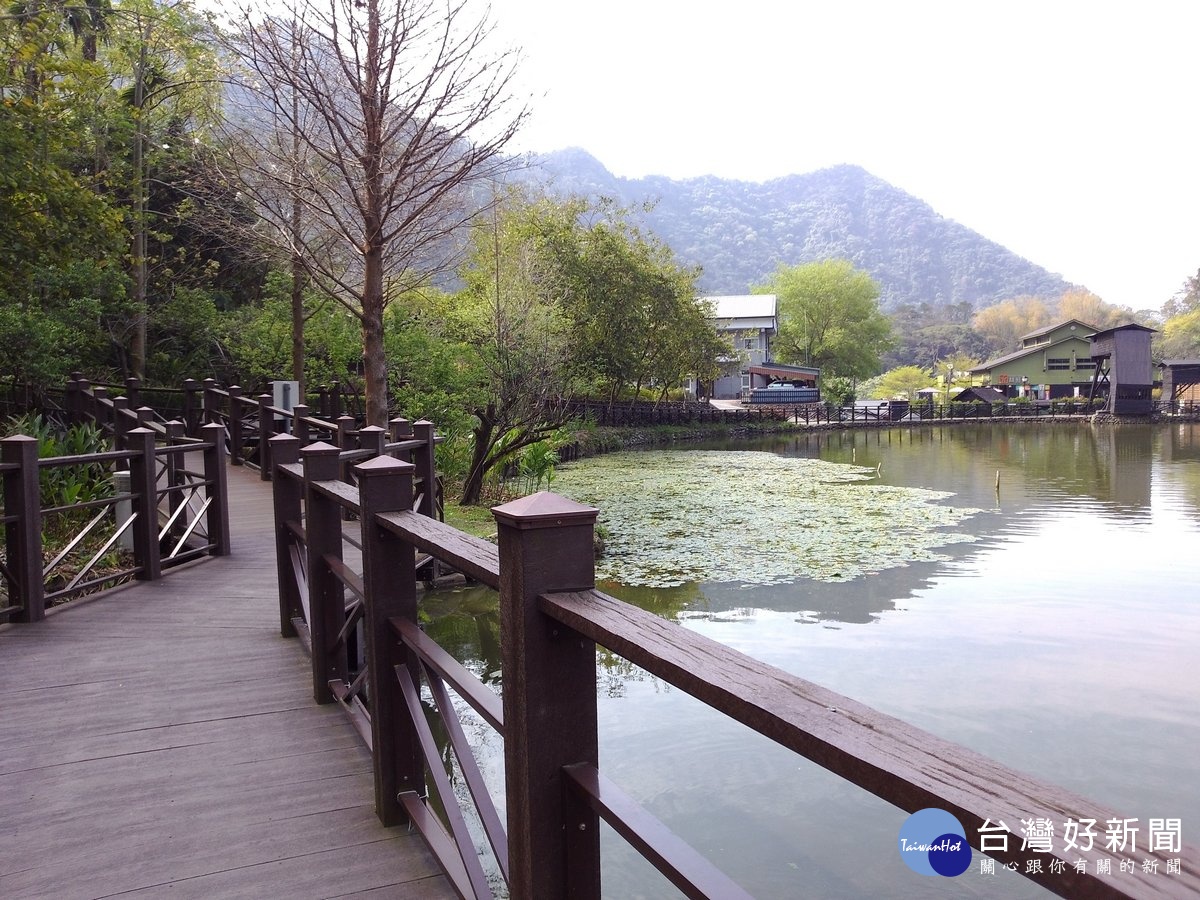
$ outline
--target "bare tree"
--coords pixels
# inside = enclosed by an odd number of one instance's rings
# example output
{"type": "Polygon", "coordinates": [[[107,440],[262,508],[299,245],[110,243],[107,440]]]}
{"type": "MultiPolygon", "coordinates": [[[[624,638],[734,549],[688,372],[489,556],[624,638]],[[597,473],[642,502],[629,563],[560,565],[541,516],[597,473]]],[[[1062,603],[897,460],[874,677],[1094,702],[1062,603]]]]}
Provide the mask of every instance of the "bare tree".
{"type": "Polygon", "coordinates": [[[389,301],[451,266],[454,238],[490,197],[490,192],[476,192],[485,201],[473,203],[471,185],[496,177],[507,162],[502,152],[528,113],[510,90],[518,53],[511,49],[492,50],[493,27],[486,13],[474,15],[470,0],[301,0],[290,18],[244,18],[238,46],[244,71],[243,90],[231,92],[231,104],[247,104],[232,120],[239,124],[246,150],[237,174],[275,240],[285,245],[294,264],[319,288],[351,310],[361,322],[368,422],[386,423],[388,375],[383,336],[384,311],[389,301]]]}

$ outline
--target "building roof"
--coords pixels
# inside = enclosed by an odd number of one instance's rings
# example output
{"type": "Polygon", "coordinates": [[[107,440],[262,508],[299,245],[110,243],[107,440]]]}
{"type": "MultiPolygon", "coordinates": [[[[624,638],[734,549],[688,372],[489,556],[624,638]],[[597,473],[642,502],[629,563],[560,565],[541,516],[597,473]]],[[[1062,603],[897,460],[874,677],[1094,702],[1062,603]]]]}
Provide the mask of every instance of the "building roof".
{"type": "Polygon", "coordinates": [[[748,368],[749,373],[784,379],[793,376],[806,376],[815,378],[820,376],[821,370],[816,367],[801,366],[771,362],[757,365],[753,365],[748,368]]]}
{"type": "Polygon", "coordinates": [[[1089,336],[1094,339],[1120,331],[1139,331],[1151,333],[1156,333],[1158,330],[1135,323],[1130,323],[1096,332],[1089,336]]]}
{"type": "Polygon", "coordinates": [[[977,400],[985,402],[1001,402],[1007,399],[1005,393],[997,388],[989,386],[977,386],[966,388],[958,392],[952,399],[957,402],[967,402],[971,400],[977,400]]]}
{"type": "Polygon", "coordinates": [[[1069,336],[1061,340],[1046,344],[1045,343],[1034,346],[1023,347],[1018,350],[982,363],[968,371],[972,374],[986,371],[1006,364],[1026,356],[1042,353],[1049,349],[1071,340],[1087,341],[1088,336],[1078,334],[1069,336]]]}
{"type": "Polygon", "coordinates": [[[759,295],[726,295],[701,297],[701,299],[710,302],[714,309],[714,317],[718,319],[763,318],[774,318],[776,314],[776,294],[761,294],[759,295]]]}
{"type": "Polygon", "coordinates": [[[1095,326],[1077,319],[1070,319],[1033,331],[1020,337],[1019,340],[1023,342],[1029,339],[1046,335],[1064,327],[1074,324],[1081,326],[1084,331],[1091,333],[1097,330],[1095,326]]]}

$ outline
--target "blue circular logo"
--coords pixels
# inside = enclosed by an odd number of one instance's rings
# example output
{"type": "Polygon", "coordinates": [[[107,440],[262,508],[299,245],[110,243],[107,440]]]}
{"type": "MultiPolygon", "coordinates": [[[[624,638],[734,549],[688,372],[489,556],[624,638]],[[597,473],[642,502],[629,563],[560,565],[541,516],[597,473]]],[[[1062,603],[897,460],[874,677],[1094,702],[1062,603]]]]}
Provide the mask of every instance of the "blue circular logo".
{"type": "Polygon", "coordinates": [[[972,853],[963,828],[956,818],[948,812],[934,808],[927,808],[912,814],[900,828],[898,843],[900,856],[908,867],[919,874],[933,876],[953,877],[965,872],[972,862],[972,853]]]}

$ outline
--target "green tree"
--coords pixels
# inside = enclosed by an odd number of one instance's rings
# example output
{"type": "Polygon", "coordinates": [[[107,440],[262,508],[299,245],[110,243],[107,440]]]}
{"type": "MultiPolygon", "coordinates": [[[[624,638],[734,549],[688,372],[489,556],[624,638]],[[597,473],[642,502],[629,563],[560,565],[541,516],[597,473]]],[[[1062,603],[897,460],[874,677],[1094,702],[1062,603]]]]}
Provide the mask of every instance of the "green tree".
{"type": "Polygon", "coordinates": [[[1196,274],[1189,277],[1177,293],[1163,305],[1163,316],[1168,319],[1200,308],[1200,269],[1196,274]]]}
{"type": "Polygon", "coordinates": [[[851,405],[857,400],[857,389],[854,380],[839,376],[821,376],[821,393],[825,402],[835,407],[842,407],[851,405]]]}
{"type": "Polygon", "coordinates": [[[903,397],[911,401],[918,398],[917,390],[936,386],[933,378],[928,371],[916,366],[903,366],[888,371],[872,379],[861,387],[861,392],[873,399],[887,399],[903,397]]]}
{"type": "Polygon", "coordinates": [[[563,218],[544,245],[558,278],[564,312],[569,323],[573,353],[571,361],[577,378],[612,402],[627,388],[637,395],[644,386],[655,385],[661,392],[678,385],[684,376],[700,372],[708,375],[717,357],[729,349],[717,343],[705,310],[696,302],[695,280],[699,273],[678,263],[669,247],[639,227],[632,211],[605,200],[588,209],[580,200],[568,203],[571,218],[563,218]]]}
{"type": "Polygon", "coordinates": [[[1191,359],[1200,358],[1200,306],[1190,311],[1183,312],[1168,319],[1163,326],[1161,337],[1158,343],[1157,354],[1166,359],[1191,359]]]}
{"type": "Polygon", "coordinates": [[[728,340],[717,333],[712,324],[711,310],[700,306],[690,297],[678,293],[672,314],[674,325],[661,334],[659,351],[655,354],[655,365],[652,371],[652,380],[659,388],[659,400],[663,399],[670,389],[681,385],[687,377],[693,377],[702,383],[708,383],[720,376],[722,359],[729,357],[733,352],[728,340]]]}
{"type": "Polygon", "coordinates": [[[956,351],[939,360],[936,369],[937,375],[941,378],[944,385],[948,387],[954,384],[970,385],[970,371],[982,363],[980,359],[969,354],[956,351]]]}
{"type": "Polygon", "coordinates": [[[173,184],[184,185],[183,169],[200,141],[200,134],[218,120],[220,71],[210,21],[184,0],[163,5],[152,0],[124,0],[109,19],[107,44],[101,57],[112,81],[107,97],[109,119],[104,125],[107,141],[98,140],[97,159],[108,159],[104,181],[123,202],[130,236],[129,262],[131,319],[127,335],[128,369],[138,377],[145,377],[154,302],[169,298],[176,283],[175,260],[167,250],[172,230],[191,207],[168,189],[173,184]]]}
{"type": "Polygon", "coordinates": [[[1154,338],[1154,353],[1157,358],[1170,359],[1200,358],[1200,270],[1194,275],[1188,278],[1178,292],[1162,306],[1162,314],[1165,319],[1162,323],[1160,333],[1154,338]]]}
{"type": "Polygon", "coordinates": [[[775,345],[777,358],[785,362],[819,367],[830,374],[857,379],[869,377],[879,371],[881,353],[889,347],[891,338],[891,321],[878,309],[879,287],[868,274],[856,269],[846,260],[832,259],[798,266],[782,266],[763,284],[754,289],[756,293],[774,293],[778,296],[779,330],[775,345]]]}
{"type": "Polygon", "coordinates": [[[75,54],[60,9],[23,3],[0,20],[0,52],[11,64],[0,69],[0,266],[0,371],[9,383],[38,389],[62,380],[71,369],[84,366],[102,376],[107,348],[105,322],[119,313],[126,294],[121,251],[125,238],[119,213],[109,201],[94,190],[79,150],[92,105],[88,86],[99,68],[75,54]]]}
{"type": "Polygon", "coordinates": [[[473,416],[472,447],[461,500],[462,505],[477,504],[488,472],[558,429],[567,419],[572,353],[561,301],[565,277],[559,256],[553,252],[576,227],[577,204],[557,204],[547,199],[531,200],[512,195],[502,208],[495,206],[490,227],[477,229],[470,259],[464,273],[466,287],[457,299],[450,325],[463,351],[461,359],[474,375],[475,385],[466,397],[473,416]]]}
{"type": "Polygon", "coordinates": [[[930,367],[953,352],[961,352],[980,357],[990,355],[989,344],[969,325],[974,311],[967,303],[949,304],[920,303],[899,305],[891,313],[894,341],[892,346],[883,356],[883,367],[892,368],[909,364],[930,367]]]}
{"type": "MultiPolygon", "coordinates": [[[[268,275],[261,301],[239,307],[224,314],[219,321],[219,342],[228,352],[231,369],[226,376],[240,384],[256,384],[278,378],[290,369],[292,350],[290,276],[276,270],[268,275]]],[[[356,320],[340,306],[310,290],[305,302],[311,309],[305,333],[306,345],[306,380],[312,385],[344,380],[355,371],[361,359],[361,344],[356,320]]]]}

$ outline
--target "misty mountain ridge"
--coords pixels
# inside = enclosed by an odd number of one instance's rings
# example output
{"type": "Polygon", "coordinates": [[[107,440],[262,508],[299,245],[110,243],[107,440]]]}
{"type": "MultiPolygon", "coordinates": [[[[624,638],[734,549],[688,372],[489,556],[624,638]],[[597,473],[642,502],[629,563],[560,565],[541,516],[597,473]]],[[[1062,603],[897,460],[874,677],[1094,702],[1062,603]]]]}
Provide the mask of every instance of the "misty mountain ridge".
{"type": "Polygon", "coordinates": [[[656,175],[633,179],[615,176],[596,158],[578,147],[532,157],[521,178],[546,186],[553,194],[611,198],[626,206],[655,205],[638,218],[674,251],[680,262],[703,269],[697,286],[703,294],[741,294],[762,283],[777,267],[842,257],[868,273],[880,284],[882,309],[889,311],[906,304],[928,304],[939,307],[968,303],[974,310],[1022,294],[1055,298],[1075,285],[938,213],[926,203],[856,166],[844,165],[757,183],[708,176],[679,180],[656,175]]]}

